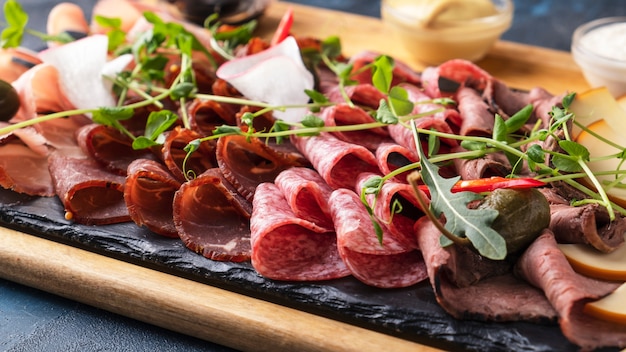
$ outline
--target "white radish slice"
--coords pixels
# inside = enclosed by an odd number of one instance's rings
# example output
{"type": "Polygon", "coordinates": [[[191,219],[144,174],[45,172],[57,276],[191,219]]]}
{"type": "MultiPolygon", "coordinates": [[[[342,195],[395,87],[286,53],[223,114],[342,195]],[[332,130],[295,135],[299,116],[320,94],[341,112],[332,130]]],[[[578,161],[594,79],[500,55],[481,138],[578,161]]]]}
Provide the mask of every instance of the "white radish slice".
{"type": "Polygon", "coordinates": [[[108,57],[108,38],[104,35],[94,35],[57,47],[51,48],[41,52],[39,56],[43,62],[51,64],[59,71],[61,88],[70,102],[78,109],[95,109],[100,107],[115,106],[115,101],[111,89],[112,85],[109,79],[105,78],[103,74],[111,75],[120,71],[133,59],[129,56],[121,56],[112,62],[113,70],[107,69],[108,57]]]}
{"type": "MultiPolygon", "coordinates": [[[[264,102],[276,106],[305,104],[310,100],[304,90],[313,89],[314,81],[313,76],[304,66],[296,40],[292,37],[288,37],[279,44],[259,53],[252,55],[232,60],[222,65],[217,71],[217,76],[227,81],[248,99],[264,102]]],[[[274,110],[273,114],[276,118],[291,122],[300,122],[306,114],[306,108],[290,108],[283,111],[274,110]]]]}

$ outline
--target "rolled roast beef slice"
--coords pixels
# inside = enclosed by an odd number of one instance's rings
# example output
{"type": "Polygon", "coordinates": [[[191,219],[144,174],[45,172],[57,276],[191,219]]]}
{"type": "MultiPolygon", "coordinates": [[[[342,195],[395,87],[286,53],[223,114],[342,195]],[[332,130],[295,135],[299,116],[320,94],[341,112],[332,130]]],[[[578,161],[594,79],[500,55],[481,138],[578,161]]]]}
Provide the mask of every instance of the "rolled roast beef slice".
{"type": "Polygon", "coordinates": [[[357,194],[347,189],[339,189],[332,192],[329,202],[332,216],[335,225],[337,236],[337,244],[341,257],[356,278],[367,285],[383,288],[394,288],[410,286],[427,279],[426,267],[420,252],[411,248],[406,247],[394,239],[383,226],[382,245],[378,240],[374,227],[365,208],[361,203],[357,194]]]}
{"type": "Polygon", "coordinates": [[[277,280],[304,281],[313,281],[333,279],[348,276],[350,272],[340,257],[337,247],[337,241],[334,229],[329,230],[316,225],[312,222],[297,217],[291,210],[284,195],[278,187],[271,183],[262,183],[258,188],[253,203],[253,213],[250,221],[252,250],[251,262],[257,272],[266,277],[277,280]]]}
{"type": "Polygon", "coordinates": [[[592,246],[602,252],[609,253],[624,244],[624,234],[626,231],[626,218],[617,213],[615,220],[611,221],[608,215],[606,208],[596,204],[588,204],[576,207],[571,206],[567,204],[554,204],[550,206],[551,212],[550,228],[554,233],[557,242],[562,243],[568,243],[587,244],[592,246]]]}
{"type": "MultiPolygon", "coordinates": [[[[467,287],[459,287],[452,283],[445,269],[450,259],[450,253],[448,249],[442,248],[439,242],[440,232],[428,218],[424,217],[417,221],[415,227],[417,239],[428,270],[428,274],[438,303],[451,315],[458,319],[468,319],[486,321],[526,321],[540,323],[552,323],[556,321],[557,313],[541,291],[518,278],[512,272],[487,278],[467,287]]],[[[476,268],[466,267],[466,270],[471,271],[476,268]]]]}
{"type": "Polygon", "coordinates": [[[130,216],[123,197],[125,177],[111,173],[104,169],[93,159],[86,157],[77,157],[64,155],[58,152],[50,154],[48,167],[57,194],[64,206],[67,216],[79,223],[93,225],[99,225],[130,221],[130,216]]]}
{"type": "Polygon", "coordinates": [[[609,322],[588,315],[583,312],[584,304],[592,300],[603,297],[619,287],[620,283],[602,281],[586,277],[574,272],[564,255],[558,248],[553,233],[549,230],[545,230],[543,234],[535,240],[518,261],[516,269],[526,280],[543,291],[559,315],[559,322],[563,333],[571,342],[578,345],[584,350],[593,350],[604,347],[626,347],[626,325],[609,322]]]}
{"type": "Polygon", "coordinates": [[[490,111],[490,107],[483,99],[479,92],[473,89],[465,87],[461,87],[458,91],[456,96],[458,101],[458,107],[461,119],[460,135],[467,136],[492,136],[494,125],[494,112],[490,111]]]}
{"type": "Polygon", "coordinates": [[[128,174],[124,188],[124,197],[131,219],[139,226],[143,226],[156,233],[168,237],[179,237],[173,219],[173,201],[175,193],[180,188],[181,183],[172,176],[165,166],[153,160],[145,159],[139,159],[132,162],[128,168],[128,174]]]}
{"type": "Polygon", "coordinates": [[[210,259],[221,261],[229,261],[238,262],[250,260],[250,236],[249,221],[251,210],[251,204],[241,196],[235,190],[225,179],[217,168],[212,168],[190,181],[184,183],[176,193],[173,202],[173,219],[180,238],[189,249],[210,259]]]}

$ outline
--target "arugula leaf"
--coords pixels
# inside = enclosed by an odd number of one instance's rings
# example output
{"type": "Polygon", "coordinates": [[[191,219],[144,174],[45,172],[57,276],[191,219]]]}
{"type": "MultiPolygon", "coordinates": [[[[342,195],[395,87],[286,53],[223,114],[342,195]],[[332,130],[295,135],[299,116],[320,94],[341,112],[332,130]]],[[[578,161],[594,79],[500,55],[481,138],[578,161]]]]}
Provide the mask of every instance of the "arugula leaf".
{"type": "MultiPolygon", "coordinates": [[[[480,195],[470,192],[451,192],[452,188],[461,177],[456,177],[448,179],[439,176],[439,168],[428,160],[418,146],[421,168],[421,175],[424,182],[428,187],[431,195],[431,210],[435,216],[445,215],[445,228],[454,235],[468,238],[480,254],[488,259],[499,260],[504,259],[507,254],[506,243],[504,239],[498,232],[491,228],[491,225],[498,215],[498,211],[493,209],[468,209],[467,204],[472,201],[480,199],[480,195]]],[[[452,242],[443,237],[440,241],[442,245],[447,245],[452,242]]]]}

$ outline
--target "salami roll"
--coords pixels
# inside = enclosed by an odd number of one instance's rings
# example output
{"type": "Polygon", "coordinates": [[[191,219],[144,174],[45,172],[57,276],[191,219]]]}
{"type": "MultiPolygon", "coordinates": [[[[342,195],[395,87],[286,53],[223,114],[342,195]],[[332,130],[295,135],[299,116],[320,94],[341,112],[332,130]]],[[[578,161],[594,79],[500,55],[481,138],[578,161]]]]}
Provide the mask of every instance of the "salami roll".
{"type": "Polygon", "coordinates": [[[309,221],[329,231],[334,231],[334,226],[331,219],[328,201],[332,190],[324,181],[316,171],[308,168],[295,167],[281,172],[275,180],[276,185],[286,198],[288,204],[296,217],[309,221]]]}
{"type": "Polygon", "coordinates": [[[340,188],[354,189],[356,185],[355,175],[364,172],[379,172],[376,159],[373,153],[368,150],[364,147],[342,141],[327,134],[321,134],[317,136],[305,137],[292,136],[292,142],[301,153],[307,158],[329,186],[335,189],[340,188]]]}
{"type": "Polygon", "coordinates": [[[373,225],[365,208],[356,193],[346,189],[334,190],[329,200],[331,212],[337,235],[337,244],[341,257],[353,275],[359,280],[368,285],[383,288],[394,288],[411,286],[427,278],[426,267],[420,252],[411,248],[408,248],[399,242],[383,227],[382,245],[378,240],[373,225]]]}
{"type": "MultiPolygon", "coordinates": [[[[321,116],[324,121],[326,126],[339,126],[365,124],[376,122],[366,111],[358,107],[352,107],[346,104],[338,104],[323,110],[321,116]]],[[[370,150],[375,150],[381,143],[392,142],[386,129],[382,128],[372,128],[360,130],[344,132],[332,132],[333,136],[346,142],[363,146],[370,150]]]]}
{"type": "MultiPolygon", "coordinates": [[[[369,194],[365,196],[368,203],[373,209],[375,216],[388,231],[393,238],[407,248],[418,249],[417,241],[413,230],[415,222],[425,214],[421,208],[411,185],[390,180],[386,180],[383,184],[378,194],[369,194]],[[393,208],[398,206],[395,203],[399,204],[399,208],[393,208]]],[[[377,175],[373,174],[364,173],[358,176],[358,185],[356,191],[360,195],[364,183],[371,177],[377,175]]],[[[422,199],[429,199],[422,191],[422,199]]]]}
{"type": "Polygon", "coordinates": [[[335,233],[306,220],[296,217],[279,188],[271,183],[262,183],[257,189],[253,202],[253,211],[250,223],[252,251],[251,262],[256,271],[265,277],[277,280],[302,281],[313,281],[333,279],[348,276],[350,272],[342,260],[338,252],[335,233]]]}
{"type": "MultiPolygon", "coordinates": [[[[387,175],[397,169],[417,162],[419,159],[415,151],[412,151],[405,147],[395,143],[384,143],[379,145],[375,153],[378,166],[383,175],[387,175]]],[[[408,183],[407,177],[410,171],[395,175],[393,179],[399,182],[408,183]]]]}
{"type": "Polygon", "coordinates": [[[374,110],[378,108],[382,99],[386,99],[385,95],[370,83],[364,83],[345,87],[340,87],[336,85],[326,94],[329,100],[336,103],[346,103],[344,92],[353,104],[368,107],[374,110]]]}

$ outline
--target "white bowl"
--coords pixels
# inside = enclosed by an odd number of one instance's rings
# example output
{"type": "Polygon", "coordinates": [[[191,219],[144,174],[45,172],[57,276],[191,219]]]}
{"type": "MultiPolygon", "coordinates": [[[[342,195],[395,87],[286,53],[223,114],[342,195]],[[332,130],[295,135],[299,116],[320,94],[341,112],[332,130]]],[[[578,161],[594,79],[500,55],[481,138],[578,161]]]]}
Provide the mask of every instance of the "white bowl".
{"type": "Polygon", "coordinates": [[[610,17],[596,20],[581,25],[574,31],[571,50],[574,60],[581,69],[588,83],[593,87],[606,87],[615,98],[626,94],[626,17],[610,17]]]}
{"type": "MultiPolygon", "coordinates": [[[[493,45],[510,26],[512,21],[514,6],[512,0],[490,0],[497,11],[493,14],[467,19],[445,19],[439,18],[433,22],[424,21],[423,16],[424,12],[417,4],[423,5],[428,3],[423,1],[401,0],[381,0],[381,16],[384,21],[392,26],[400,40],[413,57],[425,64],[437,65],[448,60],[457,58],[475,61],[482,59],[493,45]]],[[[454,6],[468,5],[470,0],[463,4],[449,5],[454,6]]],[[[464,16],[463,12],[457,12],[457,16],[464,16]]]]}

